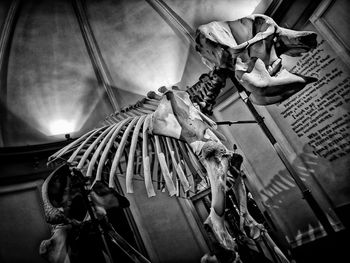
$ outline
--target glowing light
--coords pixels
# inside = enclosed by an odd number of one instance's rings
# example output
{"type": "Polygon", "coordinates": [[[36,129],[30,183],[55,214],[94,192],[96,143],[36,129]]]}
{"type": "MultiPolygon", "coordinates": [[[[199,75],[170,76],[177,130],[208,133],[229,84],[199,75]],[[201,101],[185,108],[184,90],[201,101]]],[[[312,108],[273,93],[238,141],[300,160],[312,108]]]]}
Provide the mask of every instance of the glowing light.
{"type": "Polygon", "coordinates": [[[74,132],[74,123],[66,120],[60,119],[61,120],[56,120],[52,121],[49,125],[49,130],[52,136],[53,135],[68,134],[74,132]]]}

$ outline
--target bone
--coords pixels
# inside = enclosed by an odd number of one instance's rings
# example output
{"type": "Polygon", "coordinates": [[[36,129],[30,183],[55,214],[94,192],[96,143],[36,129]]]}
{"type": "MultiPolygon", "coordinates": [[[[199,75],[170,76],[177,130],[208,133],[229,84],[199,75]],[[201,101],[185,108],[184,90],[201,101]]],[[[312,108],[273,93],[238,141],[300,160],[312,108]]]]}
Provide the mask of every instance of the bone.
{"type": "Polygon", "coordinates": [[[159,104],[159,100],[149,98],[145,98],[144,105],[152,106],[156,108],[157,108],[158,104],[159,104]]]}
{"type": "Polygon", "coordinates": [[[129,156],[127,163],[126,176],[126,189],[127,193],[133,193],[134,191],[132,182],[133,176],[134,163],[134,159],[137,143],[137,141],[141,127],[146,117],[146,115],[140,117],[135,127],[132,138],[130,147],[129,156]]]}
{"type": "Polygon", "coordinates": [[[130,117],[132,117],[130,118],[135,117],[139,115],[135,112],[129,109],[124,111],[121,113],[125,116],[130,117]]]}
{"type": "Polygon", "coordinates": [[[193,151],[189,145],[187,143],[186,146],[185,144],[187,151],[188,149],[188,154],[190,158],[191,162],[195,164],[194,167],[196,167],[196,169],[200,177],[203,179],[205,176],[206,171],[205,168],[198,158],[193,152],[193,151]]]}
{"type": "Polygon", "coordinates": [[[147,109],[141,106],[142,107],[138,107],[132,110],[139,115],[141,115],[150,114],[154,112],[152,111],[147,109]]]}
{"type": "Polygon", "coordinates": [[[55,173],[51,173],[45,180],[42,187],[41,192],[43,201],[45,216],[47,222],[51,224],[60,224],[68,222],[66,217],[62,211],[55,207],[54,207],[49,198],[48,191],[48,187],[51,180],[54,177],[55,173]]]}
{"type": "Polygon", "coordinates": [[[86,174],[87,177],[92,177],[92,175],[93,169],[96,164],[96,162],[103,148],[107,143],[110,138],[114,132],[119,126],[119,123],[111,126],[112,128],[99,144],[97,148],[94,152],[89,162],[88,168],[86,174]]]}
{"type": "Polygon", "coordinates": [[[176,190],[174,184],[172,180],[168,169],[167,164],[165,160],[165,156],[164,153],[161,148],[159,138],[156,134],[154,137],[155,141],[157,154],[163,177],[165,181],[170,197],[176,194],[176,190]]]}
{"type": "Polygon", "coordinates": [[[266,69],[264,62],[261,59],[257,58],[250,61],[255,64],[254,65],[250,72],[243,73],[240,78],[239,74],[236,74],[236,77],[245,88],[252,93],[257,96],[270,97],[275,97],[282,96],[287,91],[294,93],[292,94],[288,93],[288,95],[292,95],[296,92],[300,90],[306,85],[311,83],[317,80],[317,79],[310,77],[305,77],[301,76],[291,73],[284,69],[276,76],[271,76],[266,69]]]}
{"type": "Polygon", "coordinates": [[[95,182],[101,180],[102,172],[109,152],[112,146],[115,141],[116,137],[117,137],[121,130],[128,122],[132,120],[131,118],[127,119],[126,119],[119,123],[117,129],[116,128],[113,134],[109,140],[101,156],[97,169],[95,180],[93,184],[95,184],[95,182]]]}
{"type": "MultiPolygon", "coordinates": [[[[160,190],[161,186],[161,179],[159,173],[159,162],[157,154],[156,146],[155,145],[154,136],[150,137],[149,136],[149,141],[152,148],[153,155],[152,156],[152,175],[156,176],[157,185],[157,189],[160,190]]],[[[151,123],[151,120],[150,121],[151,123]]]]}
{"type": "Polygon", "coordinates": [[[188,181],[183,170],[179,159],[176,159],[175,152],[175,151],[172,145],[170,138],[166,137],[166,143],[169,150],[170,155],[174,166],[175,166],[175,170],[183,187],[185,192],[187,192],[190,188],[189,182],[188,181]]]}
{"type": "Polygon", "coordinates": [[[113,122],[110,118],[109,120],[109,117],[106,117],[104,121],[106,123],[108,124],[106,125],[110,125],[114,124],[114,120],[113,122]]]}
{"type": "Polygon", "coordinates": [[[142,106],[142,108],[143,108],[150,111],[154,112],[157,108],[157,106],[152,104],[148,104],[146,101],[142,106]]]}
{"type": "Polygon", "coordinates": [[[197,184],[200,180],[200,177],[198,173],[198,171],[193,165],[193,164],[190,159],[186,150],[186,149],[183,144],[179,141],[177,141],[173,140],[174,144],[175,151],[179,152],[184,160],[189,169],[190,169],[191,173],[195,179],[195,180],[197,184]]]}
{"type": "Polygon", "coordinates": [[[147,96],[149,99],[160,100],[162,99],[162,96],[159,95],[153,91],[151,91],[147,93],[147,96]]]}
{"type": "Polygon", "coordinates": [[[151,116],[149,115],[148,115],[145,120],[144,122],[142,134],[143,141],[142,142],[142,150],[143,168],[145,181],[145,185],[148,197],[151,197],[156,195],[154,189],[152,181],[150,165],[150,159],[148,149],[148,128],[151,116]]]}
{"type": "Polygon", "coordinates": [[[164,94],[165,93],[169,90],[164,86],[163,86],[159,88],[158,91],[164,94]]]}
{"type": "MultiPolygon", "coordinates": [[[[80,170],[81,169],[82,169],[85,164],[85,163],[87,159],[91,153],[92,151],[96,146],[109,132],[114,126],[110,126],[104,131],[89,145],[88,149],[86,149],[83,155],[79,161],[79,162],[76,168],[80,170]]],[[[70,158],[70,162],[74,161],[74,159],[71,160],[71,158],[70,158]]]]}
{"type": "MultiPolygon", "coordinates": [[[[251,93],[251,101],[256,104],[263,105],[268,105],[280,102],[288,98],[309,84],[315,81],[315,78],[297,75],[281,68],[282,65],[280,55],[284,54],[292,56],[298,56],[316,47],[316,34],[309,31],[294,31],[280,27],[270,18],[264,15],[259,15],[255,14],[234,21],[222,22],[212,22],[208,24],[200,26],[197,31],[196,40],[197,44],[196,48],[209,68],[220,67],[230,70],[243,87],[251,93]]],[[[200,92],[199,97],[207,103],[208,98],[204,98],[203,92],[200,92]]]]}
{"type": "Polygon", "coordinates": [[[205,222],[205,224],[209,225],[212,229],[214,234],[222,246],[227,249],[233,251],[237,251],[237,246],[233,238],[229,234],[225,226],[224,219],[225,206],[225,202],[226,174],[228,170],[228,157],[227,150],[221,143],[210,141],[205,143],[202,149],[202,153],[203,163],[207,171],[211,186],[212,201],[211,208],[209,216],[205,222]]]}
{"type": "Polygon", "coordinates": [[[90,135],[95,132],[101,129],[106,128],[106,126],[104,126],[99,129],[95,129],[90,131],[68,145],[64,147],[60,150],[58,151],[54,154],[49,157],[49,162],[47,163],[50,163],[58,158],[59,158],[63,155],[68,151],[80,143],[90,135]]]}
{"type": "Polygon", "coordinates": [[[116,174],[116,170],[117,168],[121,157],[130,132],[136,123],[138,121],[139,117],[136,117],[132,119],[132,120],[129,124],[125,131],[124,130],[123,136],[118,146],[117,152],[115,153],[109,175],[109,187],[114,188],[116,187],[114,180],[114,178],[116,174]]]}
{"type": "Polygon", "coordinates": [[[79,146],[70,157],[67,162],[69,163],[73,162],[73,161],[76,157],[81,151],[84,147],[86,145],[87,145],[90,140],[101,131],[104,129],[107,129],[112,126],[105,126],[96,130],[87,137],[79,146]]]}
{"type": "Polygon", "coordinates": [[[45,258],[48,262],[55,263],[70,263],[69,255],[68,252],[67,241],[68,235],[71,228],[71,225],[59,225],[61,226],[57,226],[53,229],[51,238],[47,240],[42,241],[40,245],[39,252],[39,254],[45,258]]]}

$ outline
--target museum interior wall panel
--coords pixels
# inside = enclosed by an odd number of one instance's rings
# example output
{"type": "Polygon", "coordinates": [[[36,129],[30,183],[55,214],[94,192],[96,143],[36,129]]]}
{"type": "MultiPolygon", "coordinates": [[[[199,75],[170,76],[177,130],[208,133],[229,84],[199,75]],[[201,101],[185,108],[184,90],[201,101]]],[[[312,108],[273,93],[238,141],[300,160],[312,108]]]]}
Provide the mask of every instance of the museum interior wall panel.
{"type": "Polygon", "coordinates": [[[111,111],[111,107],[103,89],[99,88],[77,21],[70,1],[38,1],[32,0],[22,2],[18,19],[13,38],[9,60],[7,83],[7,115],[5,121],[4,146],[13,146],[45,143],[64,139],[63,133],[73,133],[77,136],[83,131],[93,128],[111,111]],[[68,128],[64,131],[56,130],[62,120],[66,120],[68,128]],[[55,138],[56,133],[62,133],[59,137],[55,138]]]}
{"type": "Polygon", "coordinates": [[[17,184],[0,187],[0,212],[1,216],[0,233],[0,262],[29,262],[27,263],[35,262],[42,263],[46,262],[39,254],[39,248],[40,242],[50,236],[50,230],[48,225],[46,224],[44,214],[40,192],[40,188],[43,180],[38,180],[21,184],[17,184]]]}

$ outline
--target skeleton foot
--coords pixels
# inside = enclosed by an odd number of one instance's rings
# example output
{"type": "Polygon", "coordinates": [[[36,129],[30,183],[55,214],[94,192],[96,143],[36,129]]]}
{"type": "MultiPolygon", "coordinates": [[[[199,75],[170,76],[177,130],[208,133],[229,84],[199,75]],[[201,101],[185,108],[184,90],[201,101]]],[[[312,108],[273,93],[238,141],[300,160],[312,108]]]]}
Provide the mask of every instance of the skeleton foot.
{"type": "Polygon", "coordinates": [[[212,207],[209,215],[204,224],[208,225],[210,227],[214,234],[217,240],[225,249],[233,251],[237,251],[237,245],[235,241],[230,235],[227,230],[224,224],[224,216],[218,216],[213,208],[212,207]]]}

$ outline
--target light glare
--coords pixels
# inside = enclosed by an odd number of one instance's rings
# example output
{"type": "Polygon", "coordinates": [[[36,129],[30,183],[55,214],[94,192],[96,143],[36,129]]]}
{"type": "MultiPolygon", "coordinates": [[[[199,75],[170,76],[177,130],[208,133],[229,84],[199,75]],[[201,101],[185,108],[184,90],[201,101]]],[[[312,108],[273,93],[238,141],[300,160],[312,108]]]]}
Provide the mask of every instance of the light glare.
{"type": "Polygon", "coordinates": [[[72,133],[74,130],[74,126],[73,122],[70,122],[66,120],[62,120],[55,120],[50,123],[49,128],[51,135],[55,135],[66,134],[72,133]]]}

